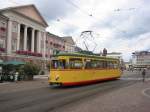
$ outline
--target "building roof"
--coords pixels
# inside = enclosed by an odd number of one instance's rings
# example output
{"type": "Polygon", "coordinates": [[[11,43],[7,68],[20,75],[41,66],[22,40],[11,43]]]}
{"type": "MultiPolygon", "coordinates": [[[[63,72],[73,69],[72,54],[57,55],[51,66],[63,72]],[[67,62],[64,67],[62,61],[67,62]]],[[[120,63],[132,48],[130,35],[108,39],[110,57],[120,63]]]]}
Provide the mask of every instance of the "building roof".
{"type": "Polygon", "coordinates": [[[131,62],[124,62],[124,64],[131,64],[131,62]]]}
{"type": "Polygon", "coordinates": [[[76,46],[75,47],[75,51],[78,51],[76,52],[81,51],[83,50],[79,47],[77,46],[76,46]]]}
{"type": "Polygon", "coordinates": [[[53,34],[49,32],[47,32],[47,33],[49,37],[58,39],[63,41],[65,40],[61,37],[57,35],[53,34]]]}
{"type": "Polygon", "coordinates": [[[123,53],[117,52],[110,52],[112,53],[107,53],[107,55],[121,55],[123,53]]]}
{"type": "Polygon", "coordinates": [[[0,13],[0,17],[4,19],[8,20],[8,18],[0,13]]]}
{"type": "Polygon", "coordinates": [[[62,37],[65,41],[65,42],[69,43],[73,45],[75,45],[75,43],[72,37],[70,36],[65,36],[67,37],[62,37]]]}
{"type": "Polygon", "coordinates": [[[55,57],[60,56],[69,56],[80,57],[84,57],[95,58],[108,59],[113,60],[117,60],[119,59],[109,57],[99,56],[94,55],[90,55],[79,53],[60,53],[55,55],[54,56],[54,57],[57,56],[55,57]]]}
{"type": "Polygon", "coordinates": [[[150,52],[148,51],[136,51],[131,54],[135,55],[150,55],[150,52]]]}
{"type": "Polygon", "coordinates": [[[35,6],[36,5],[30,4],[28,5],[23,5],[19,6],[11,7],[0,9],[0,11],[1,13],[7,11],[12,11],[22,15],[26,17],[31,19],[32,20],[37,22],[47,27],[49,25],[47,23],[38,10],[35,6]],[[24,8],[28,9],[32,7],[33,8],[35,12],[39,17],[41,19],[42,23],[41,23],[35,19],[31,17],[33,15],[28,15],[28,12],[27,14],[23,13],[21,13],[21,10],[26,9],[24,8]]]}

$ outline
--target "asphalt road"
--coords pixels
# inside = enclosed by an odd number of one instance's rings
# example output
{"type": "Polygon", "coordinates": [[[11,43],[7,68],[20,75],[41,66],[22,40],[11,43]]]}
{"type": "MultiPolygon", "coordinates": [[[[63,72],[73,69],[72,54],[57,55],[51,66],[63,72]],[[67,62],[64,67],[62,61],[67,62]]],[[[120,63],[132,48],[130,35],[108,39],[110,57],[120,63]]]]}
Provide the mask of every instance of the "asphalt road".
{"type": "MultiPolygon", "coordinates": [[[[20,91],[18,91],[3,93],[0,92],[0,112],[45,112],[58,111],[56,110],[64,107],[67,105],[73,104],[77,103],[82,100],[86,100],[93,97],[96,97],[97,94],[106,94],[113,91],[135,84],[140,80],[137,80],[135,79],[141,78],[141,74],[138,72],[124,72],[124,74],[121,79],[112,81],[103,82],[86,86],[70,87],[62,87],[64,88],[57,87],[59,88],[53,87],[49,87],[48,83],[43,86],[38,88],[28,89],[23,89],[20,91]],[[127,80],[131,78],[136,80],[129,80],[127,80]]],[[[33,84],[32,87],[37,86],[33,84]]],[[[148,78],[149,78],[148,74],[147,77],[148,78]]],[[[24,88],[23,85],[22,88],[24,88]]]]}

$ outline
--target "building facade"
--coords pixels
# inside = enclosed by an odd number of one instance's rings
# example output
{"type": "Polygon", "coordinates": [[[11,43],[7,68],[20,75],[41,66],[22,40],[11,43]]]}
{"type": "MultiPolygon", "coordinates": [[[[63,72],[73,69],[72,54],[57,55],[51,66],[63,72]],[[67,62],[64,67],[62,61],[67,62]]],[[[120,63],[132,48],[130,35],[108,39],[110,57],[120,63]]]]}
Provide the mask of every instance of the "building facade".
{"type": "Polygon", "coordinates": [[[46,54],[47,52],[46,56],[48,57],[52,57],[51,56],[56,54],[60,52],[64,52],[65,50],[65,40],[62,38],[58,36],[51,33],[47,32],[46,45],[46,54]]]}
{"type": "Polygon", "coordinates": [[[115,58],[120,60],[120,64],[123,68],[125,66],[122,55],[122,53],[118,52],[114,52],[110,53],[107,53],[107,56],[110,57],[115,58]]]}
{"type": "Polygon", "coordinates": [[[122,53],[118,52],[114,52],[110,53],[107,53],[107,56],[110,57],[119,59],[120,61],[124,58],[122,58],[122,53]]]}
{"type": "Polygon", "coordinates": [[[68,37],[62,37],[65,42],[65,51],[70,53],[75,52],[75,43],[72,37],[70,36],[66,36],[68,37]]]}
{"type": "Polygon", "coordinates": [[[135,68],[150,68],[150,52],[146,51],[142,51],[138,52],[133,52],[132,55],[132,66],[135,68]]]}
{"type": "Polygon", "coordinates": [[[0,15],[0,52],[3,53],[5,52],[6,44],[7,30],[7,28],[8,18],[2,15],[0,15]]]}
{"type": "Polygon", "coordinates": [[[73,37],[60,37],[51,33],[47,32],[46,31],[46,27],[47,29],[48,25],[37,9],[34,5],[23,5],[25,6],[20,6],[7,8],[3,9],[0,10],[0,59],[4,61],[14,60],[21,61],[38,63],[42,63],[41,65],[45,66],[45,62],[49,62],[51,56],[60,52],[74,52],[75,50],[75,43],[72,38],[73,37]]]}
{"type": "Polygon", "coordinates": [[[46,57],[46,53],[45,49],[46,45],[45,40],[46,42],[46,34],[47,34],[45,30],[48,25],[38,11],[34,5],[26,5],[24,6],[12,7],[0,10],[0,41],[1,57],[4,61],[16,59],[15,60],[29,61],[33,61],[37,62],[38,61],[45,60],[44,58],[46,57]]]}

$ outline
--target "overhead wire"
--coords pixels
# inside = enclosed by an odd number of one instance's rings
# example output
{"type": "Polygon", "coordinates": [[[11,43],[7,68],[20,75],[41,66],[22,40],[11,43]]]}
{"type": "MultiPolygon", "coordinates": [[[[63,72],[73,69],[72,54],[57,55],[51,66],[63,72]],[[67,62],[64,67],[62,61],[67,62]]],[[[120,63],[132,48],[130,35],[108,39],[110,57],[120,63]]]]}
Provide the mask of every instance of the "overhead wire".
{"type": "MultiPolygon", "coordinates": [[[[93,12],[90,13],[87,11],[81,8],[75,3],[70,0],[66,0],[67,2],[68,3],[77,9],[82,13],[92,18],[95,18],[93,19],[99,21],[99,18],[95,17],[92,13],[93,12]]],[[[59,22],[68,26],[69,24],[69,26],[73,26],[78,28],[80,26],[74,25],[76,24],[69,23],[65,21],[61,18],[60,17],[56,19],[56,22],[59,22]]],[[[16,2],[12,0],[7,0],[10,2],[17,5],[20,5],[21,3],[16,2]]],[[[120,8],[114,10],[114,12],[126,11],[124,10],[126,9],[118,9],[120,8]]],[[[137,8],[130,8],[125,10],[132,11],[130,10],[134,10],[137,8]]],[[[42,15],[48,19],[49,18],[46,14],[42,13],[42,15]]],[[[93,8],[92,11],[94,10],[93,8]]]]}
{"type": "Polygon", "coordinates": [[[85,15],[89,15],[90,14],[86,11],[82,9],[77,5],[73,2],[69,0],[66,0],[67,2],[68,3],[77,9],[81,12],[85,14],[85,15]]]}
{"type": "Polygon", "coordinates": [[[95,17],[92,12],[93,12],[93,9],[95,9],[93,7],[91,8],[92,10],[90,14],[89,11],[86,11],[86,10],[82,9],[78,5],[70,0],[66,0],[68,4],[72,5],[74,7],[78,10],[83,14],[87,16],[90,17],[95,20],[94,20],[99,21],[100,19],[98,17],[95,17]],[[93,9],[92,9],[93,8],[93,9]]]}
{"type": "MultiPolygon", "coordinates": [[[[82,9],[77,5],[71,1],[69,0],[65,0],[69,2],[66,3],[72,4],[71,5],[80,10],[80,12],[81,12],[88,16],[91,16],[88,12],[82,9]]],[[[59,22],[65,25],[69,26],[73,26],[78,28],[80,27],[74,24],[70,23],[69,23],[65,21],[61,18],[60,17],[58,18],[54,21],[59,22]]],[[[7,1],[13,3],[11,4],[20,5],[22,4],[12,0],[7,0],[7,1]]],[[[48,17],[49,18],[46,14],[42,13],[42,14],[48,21],[48,17]]]]}

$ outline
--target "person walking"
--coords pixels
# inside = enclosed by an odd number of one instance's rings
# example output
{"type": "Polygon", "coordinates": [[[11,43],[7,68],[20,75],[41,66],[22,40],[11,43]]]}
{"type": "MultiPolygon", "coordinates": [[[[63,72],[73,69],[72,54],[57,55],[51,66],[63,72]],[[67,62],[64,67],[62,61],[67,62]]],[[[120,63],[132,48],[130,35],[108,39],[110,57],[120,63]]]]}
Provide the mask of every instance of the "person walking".
{"type": "Polygon", "coordinates": [[[15,73],[15,79],[14,77],[16,83],[18,80],[18,72],[15,73]]]}
{"type": "Polygon", "coordinates": [[[0,73],[0,83],[2,83],[2,75],[0,73]]]}
{"type": "Polygon", "coordinates": [[[146,70],[144,68],[142,72],[143,82],[145,82],[145,80],[146,70]]]}

